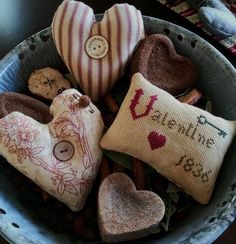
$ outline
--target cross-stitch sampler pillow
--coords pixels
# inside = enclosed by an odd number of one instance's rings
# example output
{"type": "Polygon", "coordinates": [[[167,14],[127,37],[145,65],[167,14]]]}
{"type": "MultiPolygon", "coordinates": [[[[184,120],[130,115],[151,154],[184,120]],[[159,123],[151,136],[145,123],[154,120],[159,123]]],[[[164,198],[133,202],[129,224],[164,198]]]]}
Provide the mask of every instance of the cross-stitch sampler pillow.
{"type": "Polygon", "coordinates": [[[193,197],[194,199],[203,204],[207,204],[211,197],[217,176],[219,171],[225,154],[233,139],[236,129],[236,125],[234,121],[229,121],[213,115],[199,108],[186,104],[180,102],[168,93],[154,86],[143,77],[139,72],[133,75],[130,88],[122,104],[115,120],[101,140],[100,145],[107,150],[119,151],[133,156],[145,162],[153,167],[161,174],[177,184],[193,197]]]}

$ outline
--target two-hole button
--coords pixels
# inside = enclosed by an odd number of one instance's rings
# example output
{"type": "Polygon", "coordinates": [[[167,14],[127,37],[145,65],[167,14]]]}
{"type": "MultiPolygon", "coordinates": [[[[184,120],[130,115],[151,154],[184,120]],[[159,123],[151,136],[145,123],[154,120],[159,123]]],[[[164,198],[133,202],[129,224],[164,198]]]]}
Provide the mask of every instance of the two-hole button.
{"type": "Polygon", "coordinates": [[[109,45],[107,41],[103,36],[99,35],[94,35],[87,39],[85,46],[86,52],[91,58],[98,59],[100,59],[104,57],[105,57],[108,52],[109,48],[109,45]]]}
{"type": "Polygon", "coordinates": [[[60,161],[67,161],[73,157],[74,153],[74,147],[70,142],[66,141],[63,141],[59,142],[54,146],[53,151],[54,156],[60,161]]]}

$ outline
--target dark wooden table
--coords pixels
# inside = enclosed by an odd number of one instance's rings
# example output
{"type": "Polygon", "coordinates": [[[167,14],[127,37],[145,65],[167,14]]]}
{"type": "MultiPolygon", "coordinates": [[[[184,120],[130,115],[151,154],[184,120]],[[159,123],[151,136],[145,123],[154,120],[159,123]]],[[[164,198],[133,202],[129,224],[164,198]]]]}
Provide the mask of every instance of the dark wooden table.
{"type": "MultiPolygon", "coordinates": [[[[0,0],[0,59],[19,43],[31,35],[49,26],[52,20],[53,15],[57,7],[63,0],[0,0]]],[[[236,67],[236,58],[227,52],[224,47],[217,43],[196,27],[168,9],[163,6],[155,0],[128,0],[124,1],[104,0],[84,0],[83,2],[87,4],[93,8],[95,13],[103,13],[106,9],[110,7],[115,3],[119,3],[126,2],[135,6],[141,10],[142,14],[151,16],[166,20],[184,27],[199,35],[208,41],[227,57],[230,62],[236,67]]],[[[218,244],[221,243],[228,243],[226,244],[236,243],[236,220],[214,243],[218,244]]],[[[0,239],[0,243],[4,243],[3,240],[0,239]]]]}

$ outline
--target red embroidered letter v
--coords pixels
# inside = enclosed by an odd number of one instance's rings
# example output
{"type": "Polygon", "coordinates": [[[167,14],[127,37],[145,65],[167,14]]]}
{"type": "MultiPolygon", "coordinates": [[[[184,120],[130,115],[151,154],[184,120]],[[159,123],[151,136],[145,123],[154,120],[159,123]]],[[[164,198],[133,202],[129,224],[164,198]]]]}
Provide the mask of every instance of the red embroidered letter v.
{"type": "Polygon", "coordinates": [[[130,109],[133,120],[148,116],[150,112],[153,108],[154,103],[157,99],[157,95],[150,96],[150,100],[148,104],[146,105],[146,109],[143,113],[137,114],[135,110],[136,107],[139,103],[140,98],[144,93],[143,89],[141,87],[139,90],[138,88],[135,92],[134,98],[131,100],[130,109]]]}

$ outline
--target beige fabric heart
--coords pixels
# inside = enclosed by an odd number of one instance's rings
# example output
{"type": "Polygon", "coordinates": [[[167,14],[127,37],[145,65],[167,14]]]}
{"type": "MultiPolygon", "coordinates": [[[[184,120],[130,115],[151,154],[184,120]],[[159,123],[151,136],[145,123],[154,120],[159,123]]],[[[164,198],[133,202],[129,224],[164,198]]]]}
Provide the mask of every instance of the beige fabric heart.
{"type": "Polygon", "coordinates": [[[106,177],[100,186],[98,198],[98,213],[100,232],[104,241],[109,242],[117,242],[131,240],[146,236],[156,230],[157,227],[164,215],[165,209],[164,203],[158,195],[153,192],[144,190],[137,191],[133,182],[128,176],[122,173],[114,173],[106,177]]]}
{"type": "Polygon", "coordinates": [[[141,13],[133,6],[126,4],[117,4],[105,12],[104,16],[101,22],[96,22],[93,10],[88,6],[81,2],[65,0],[58,8],[55,14],[52,24],[52,32],[54,41],[58,51],[70,71],[79,83],[85,93],[91,97],[93,101],[97,101],[111,89],[119,77],[122,76],[134,50],[139,41],[144,37],[144,28],[141,13]]]}
{"type": "Polygon", "coordinates": [[[102,151],[99,145],[99,141],[102,135],[104,126],[99,110],[91,103],[88,107],[80,107],[78,98],[82,96],[76,89],[68,89],[54,99],[50,109],[54,119],[48,124],[42,124],[31,118],[19,112],[13,112],[6,116],[0,119],[0,154],[4,156],[10,164],[32,180],[43,189],[64,203],[74,211],[79,210],[83,207],[99,168],[102,155],[102,151]]]}
{"type": "Polygon", "coordinates": [[[196,107],[186,104],[181,103],[168,93],[154,86],[145,79],[139,72],[132,77],[131,86],[122,104],[119,112],[114,122],[102,139],[100,145],[105,149],[118,151],[126,153],[138,158],[152,166],[163,175],[181,187],[195,199],[203,204],[208,203],[212,194],[213,188],[225,154],[235,134],[236,128],[235,122],[222,119],[196,107]]]}

